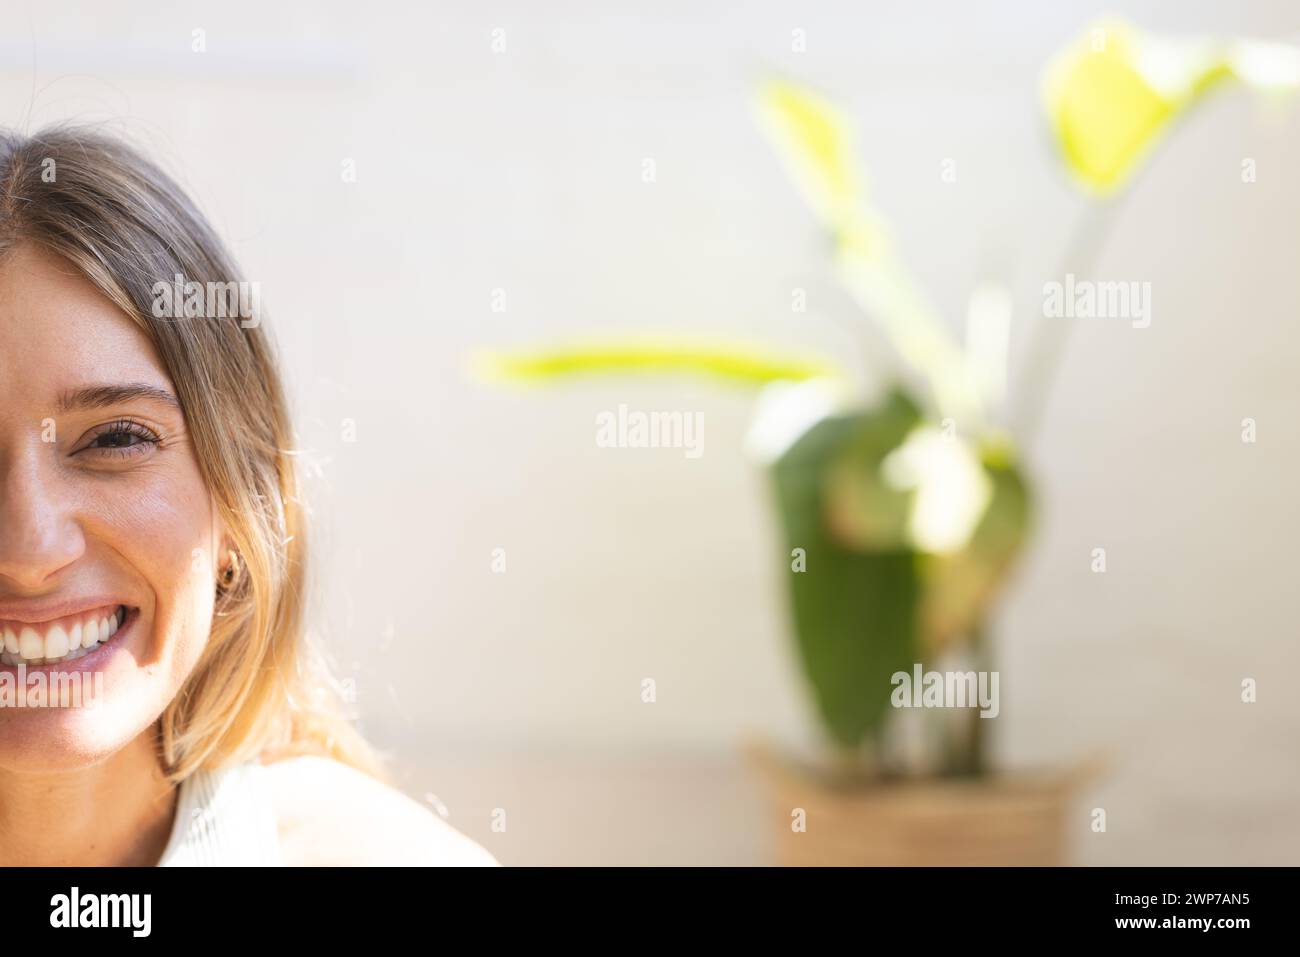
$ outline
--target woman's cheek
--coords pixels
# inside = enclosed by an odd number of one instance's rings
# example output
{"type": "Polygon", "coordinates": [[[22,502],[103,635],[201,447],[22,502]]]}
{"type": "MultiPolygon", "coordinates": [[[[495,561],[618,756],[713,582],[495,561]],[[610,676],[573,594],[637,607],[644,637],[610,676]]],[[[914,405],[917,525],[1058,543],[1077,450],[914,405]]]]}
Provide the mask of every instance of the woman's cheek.
{"type": "Polygon", "coordinates": [[[101,518],[101,534],[108,546],[127,562],[153,601],[147,623],[153,636],[146,663],[170,662],[169,669],[188,673],[201,654],[209,633],[214,609],[216,581],[216,552],[211,499],[191,458],[187,461],[148,463],[134,473],[121,475],[94,510],[101,518]]]}

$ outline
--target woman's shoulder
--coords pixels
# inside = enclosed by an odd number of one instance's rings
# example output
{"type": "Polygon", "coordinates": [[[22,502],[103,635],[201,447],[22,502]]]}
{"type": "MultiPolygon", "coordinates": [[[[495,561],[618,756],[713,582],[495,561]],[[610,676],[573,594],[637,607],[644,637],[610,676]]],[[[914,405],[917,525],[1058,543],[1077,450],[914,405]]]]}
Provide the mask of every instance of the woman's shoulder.
{"type": "Polygon", "coordinates": [[[294,756],[263,765],[270,790],[284,863],[291,866],[399,865],[404,866],[498,866],[498,862],[485,849],[408,796],[362,772],[331,758],[320,756],[294,756]]]}

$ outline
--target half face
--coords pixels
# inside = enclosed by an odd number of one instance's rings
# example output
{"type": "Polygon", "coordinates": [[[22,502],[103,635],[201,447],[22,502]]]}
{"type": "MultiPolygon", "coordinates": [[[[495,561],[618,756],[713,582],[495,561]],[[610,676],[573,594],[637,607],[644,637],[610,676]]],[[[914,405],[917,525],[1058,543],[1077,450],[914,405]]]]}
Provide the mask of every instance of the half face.
{"type": "Polygon", "coordinates": [[[28,243],[0,257],[0,637],[0,770],[71,770],[103,760],[152,727],[198,661],[207,640],[213,613],[218,527],[172,384],[147,336],[68,262],[28,243]]]}

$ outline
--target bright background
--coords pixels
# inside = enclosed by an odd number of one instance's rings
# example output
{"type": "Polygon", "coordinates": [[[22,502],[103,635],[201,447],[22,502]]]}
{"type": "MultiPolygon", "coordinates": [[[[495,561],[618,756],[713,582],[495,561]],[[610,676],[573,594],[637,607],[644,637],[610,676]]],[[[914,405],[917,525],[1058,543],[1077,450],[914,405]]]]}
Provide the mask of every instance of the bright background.
{"type": "MultiPolygon", "coordinates": [[[[1042,64],[1107,9],[1084,3],[643,3],[624,13],[598,3],[204,3],[5,3],[0,55],[0,124],[31,129],[62,118],[103,124],[140,142],[194,193],[261,288],[288,365],[306,447],[320,467],[313,484],[321,559],[319,626],[354,681],[365,730],[397,757],[401,784],[509,863],[764,863],[776,827],[738,745],[751,734],[808,749],[818,734],[785,624],[780,556],[765,478],[740,450],[752,403],[741,393],[676,384],[593,383],[541,394],[488,390],[465,375],[466,356],[481,346],[534,343],[572,334],[655,328],[737,335],[831,353],[876,379],[892,366],[831,277],[821,236],[754,123],[748,96],[767,71],[782,71],[832,94],[856,123],[876,194],[913,272],[955,326],[976,281],[999,278],[1015,291],[1017,348],[1084,206],[1052,156],[1037,98],[1042,64]],[[594,416],[618,406],[703,413],[705,453],[596,448],[594,416]],[[807,289],[809,313],[790,311],[793,288],[807,289]],[[507,810],[507,833],[488,830],[495,807],[507,810]],[[644,677],[657,681],[657,702],[640,702],[644,677]],[[492,549],[505,548],[507,572],[491,572],[492,549]],[[807,53],[791,52],[792,30],[806,30],[807,53]],[[206,30],[206,53],[191,52],[193,29],[206,30]],[[493,289],[505,290],[506,312],[491,311],[493,289]]],[[[1004,766],[1063,767],[1101,750],[1112,770],[1078,799],[1074,859],[1091,864],[1300,864],[1300,791],[1295,497],[1300,229],[1300,101],[1270,112],[1243,91],[1223,91],[1200,109],[1155,158],[1120,215],[1097,276],[1153,284],[1153,324],[1081,323],[1029,462],[1043,496],[1040,532],[998,617],[1002,703],[996,750],[1004,766]],[[1089,832],[1089,808],[1108,809],[1108,833],[1089,832]],[[1259,703],[1239,702],[1241,678],[1258,680],[1259,703]],[[1107,548],[1108,573],[1090,572],[1092,548],[1107,548]],[[1242,418],[1257,419],[1258,443],[1240,442],[1242,418]],[[1257,182],[1241,182],[1242,159],[1256,160],[1257,182]]],[[[1109,9],[1152,31],[1285,37],[1298,29],[1294,4],[1116,3],[1109,9]]]]}

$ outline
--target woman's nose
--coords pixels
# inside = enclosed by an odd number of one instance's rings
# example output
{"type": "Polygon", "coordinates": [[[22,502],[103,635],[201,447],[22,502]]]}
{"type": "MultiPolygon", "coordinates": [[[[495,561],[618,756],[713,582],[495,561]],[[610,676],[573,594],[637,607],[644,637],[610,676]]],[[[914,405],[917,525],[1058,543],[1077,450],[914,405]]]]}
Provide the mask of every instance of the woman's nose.
{"type": "Polygon", "coordinates": [[[74,563],[84,553],[85,541],[72,504],[51,468],[42,461],[50,452],[43,448],[8,456],[0,453],[0,580],[6,579],[21,587],[37,587],[47,583],[63,569],[74,563]]]}

